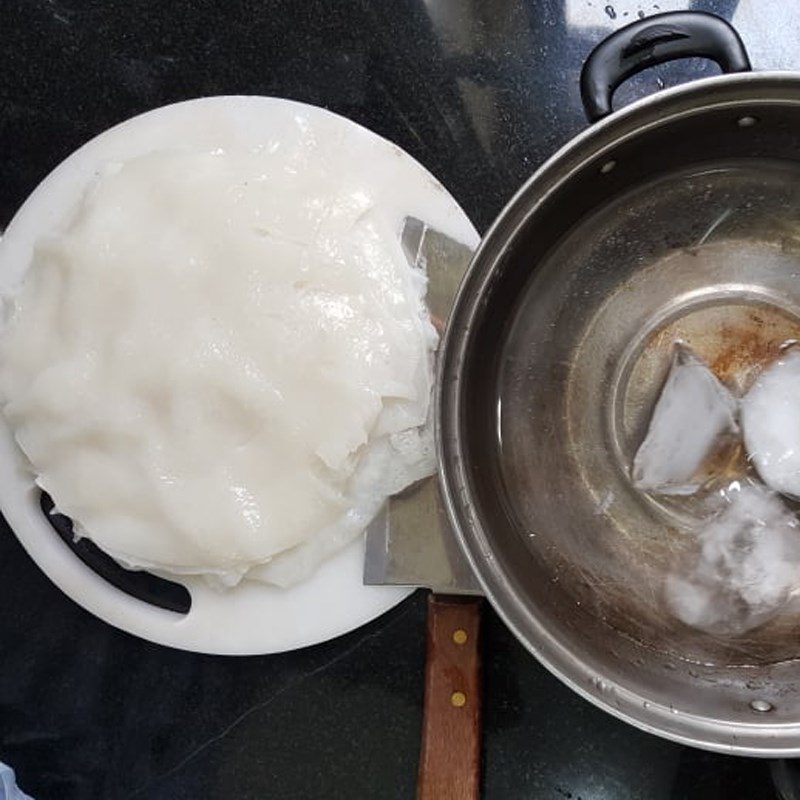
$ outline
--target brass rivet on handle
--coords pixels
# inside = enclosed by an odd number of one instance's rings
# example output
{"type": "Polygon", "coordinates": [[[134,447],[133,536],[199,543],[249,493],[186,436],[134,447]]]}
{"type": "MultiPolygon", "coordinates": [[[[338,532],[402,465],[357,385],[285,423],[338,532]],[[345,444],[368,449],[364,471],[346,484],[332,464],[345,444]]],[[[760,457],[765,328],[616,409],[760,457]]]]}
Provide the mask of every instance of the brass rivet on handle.
{"type": "Polygon", "coordinates": [[[466,695],[460,691],[456,691],[452,693],[450,700],[453,706],[459,708],[463,707],[466,703],[466,695]]]}
{"type": "Polygon", "coordinates": [[[462,629],[458,629],[453,632],[452,638],[455,644],[462,645],[466,643],[468,638],[468,635],[466,631],[462,629]]]}

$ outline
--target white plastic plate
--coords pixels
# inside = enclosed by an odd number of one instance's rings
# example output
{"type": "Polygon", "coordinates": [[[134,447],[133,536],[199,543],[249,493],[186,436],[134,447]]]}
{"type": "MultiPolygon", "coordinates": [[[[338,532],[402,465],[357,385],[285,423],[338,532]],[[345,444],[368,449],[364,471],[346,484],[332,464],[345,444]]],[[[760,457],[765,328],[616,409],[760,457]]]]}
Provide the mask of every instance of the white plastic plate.
{"type": "MultiPolygon", "coordinates": [[[[45,520],[30,469],[4,421],[0,418],[0,508],[24,547],[47,576],[71,598],[99,618],[127,632],[163,645],[210,654],[261,654],[282,652],[322,642],[357,628],[398,604],[412,589],[393,587],[367,587],[362,584],[364,549],[363,536],[324,564],[309,580],[287,590],[247,581],[224,593],[211,588],[198,578],[180,578],[193,599],[190,612],[185,616],[152,606],[116,589],[79,560],[45,520]]],[[[0,292],[8,292],[25,276],[34,242],[63,228],[85,189],[95,178],[102,163],[129,159],[156,150],[171,148],[205,149],[251,147],[279,140],[298,114],[305,118],[319,135],[334,137],[344,152],[356,150],[360,157],[386,161],[391,154],[394,169],[425,187],[424,207],[407,210],[457,239],[474,246],[478,237],[468,218],[442,186],[418,163],[399,148],[357,124],[322,109],[277,98],[234,96],[198,99],[163,107],[129,120],[101,134],[65,160],[38,187],[15,216],[0,243],[0,292]]]]}

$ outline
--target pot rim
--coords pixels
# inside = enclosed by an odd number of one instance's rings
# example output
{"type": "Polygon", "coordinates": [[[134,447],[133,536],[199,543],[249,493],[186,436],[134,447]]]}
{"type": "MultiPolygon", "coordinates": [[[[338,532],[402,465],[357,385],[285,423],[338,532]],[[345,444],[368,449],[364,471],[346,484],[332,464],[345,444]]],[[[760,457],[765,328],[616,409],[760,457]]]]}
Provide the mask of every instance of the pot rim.
{"type": "Polygon", "coordinates": [[[589,667],[569,646],[554,635],[533,611],[523,606],[513,589],[503,585],[505,576],[492,554],[491,540],[472,503],[460,432],[462,425],[462,370],[472,337],[473,322],[494,277],[500,259],[508,243],[514,240],[538,207],[569,178],[573,170],[618,145],[624,139],[673,118],[726,104],[777,102],[800,104],[800,72],[765,71],[716,75],[666,89],[636,101],[583,130],[549,157],[510,199],[484,235],[457,293],[441,344],[435,395],[436,448],[443,502],[455,536],[482,589],[497,613],[527,650],[555,676],[589,702],[640,729],[676,742],[722,753],[776,758],[800,756],[800,723],[773,723],[755,718],[752,723],[732,722],[694,714],[655,702],[604,676],[599,689],[597,671],[589,667]],[[796,87],[796,97],[773,97],[757,94],[765,87],[781,90],[796,87]],[[732,99],[718,96],[737,87],[752,93],[746,97],[732,99]]]}

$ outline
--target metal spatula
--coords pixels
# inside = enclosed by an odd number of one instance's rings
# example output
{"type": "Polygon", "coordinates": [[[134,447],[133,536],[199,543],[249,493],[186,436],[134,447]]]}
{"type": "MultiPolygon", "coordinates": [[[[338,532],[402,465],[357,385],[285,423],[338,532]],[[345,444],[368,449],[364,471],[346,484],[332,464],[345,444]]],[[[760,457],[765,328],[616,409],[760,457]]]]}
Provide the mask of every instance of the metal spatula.
{"type": "MultiPolygon", "coordinates": [[[[417,484],[389,501],[387,510],[367,530],[364,583],[370,585],[410,585],[427,587],[438,593],[478,594],[479,588],[456,542],[440,500],[437,480],[433,477],[417,484]]],[[[429,278],[427,301],[434,323],[441,332],[450,309],[455,292],[471,258],[472,249],[430,228],[418,219],[408,217],[405,222],[400,244],[410,264],[425,269],[429,278]]]]}
{"type": "MultiPolygon", "coordinates": [[[[479,649],[480,605],[479,588],[449,526],[440,498],[435,475],[390,499],[387,509],[367,530],[364,583],[421,586],[433,590],[429,598],[424,713],[417,796],[422,800],[464,800],[478,797],[480,757],[480,668],[479,649]]],[[[410,264],[425,268],[429,279],[427,301],[434,323],[442,329],[458,285],[471,258],[471,250],[414,218],[406,219],[400,242],[410,264]]]]}

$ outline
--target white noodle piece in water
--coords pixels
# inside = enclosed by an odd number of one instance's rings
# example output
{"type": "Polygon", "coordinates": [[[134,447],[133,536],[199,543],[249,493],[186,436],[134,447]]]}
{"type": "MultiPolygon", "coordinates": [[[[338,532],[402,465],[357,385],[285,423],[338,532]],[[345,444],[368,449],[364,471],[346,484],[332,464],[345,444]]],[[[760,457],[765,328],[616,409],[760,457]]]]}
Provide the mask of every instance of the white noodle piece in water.
{"type": "Polygon", "coordinates": [[[697,531],[699,549],[689,564],[668,576],[665,585],[667,602],[673,613],[686,624],[704,631],[717,634],[739,634],[766,622],[783,608],[800,586],[800,530],[796,517],[785,506],[779,497],[762,486],[734,484],[727,496],[728,505],[697,531]]]}
{"type": "Polygon", "coordinates": [[[217,585],[234,585],[245,576],[286,586],[308,576],[321,561],[361,534],[388,496],[435,470],[429,408],[436,335],[425,306],[426,276],[406,263],[399,242],[401,215],[385,212],[387,195],[404,189],[390,174],[397,157],[386,144],[382,159],[337,159],[336,142],[312,138],[298,117],[296,137],[287,136],[279,148],[237,152],[155,152],[109,168],[85,196],[67,229],[39,244],[0,347],[0,394],[6,415],[39,483],[86,536],[127,566],[175,574],[201,574],[217,585]],[[390,172],[374,178],[376,162],[390,172]]]}
{"type": "Polygon", "coordinates": [[[636,488],[666,494],[691,494],[698,490],[707,476],[700,474],[704,462],[733,434],[738,433],[737,416],[737,400],[712,372],[704,362],[683,345],[676,344],[670,370],[653,412],[646,437],[635,455],[632,471],[632,478],[636,488]]]}
{"type": "Polygon", "coordinates": [[[763,481],[774,490],[800,499],[800,352],[795,348],[790,348],[760,374],[755,383],[743,399],[741,405],[741,421],[745,445],[750,460],[754,465],[763,481]]]}

